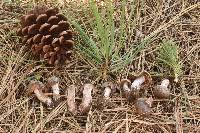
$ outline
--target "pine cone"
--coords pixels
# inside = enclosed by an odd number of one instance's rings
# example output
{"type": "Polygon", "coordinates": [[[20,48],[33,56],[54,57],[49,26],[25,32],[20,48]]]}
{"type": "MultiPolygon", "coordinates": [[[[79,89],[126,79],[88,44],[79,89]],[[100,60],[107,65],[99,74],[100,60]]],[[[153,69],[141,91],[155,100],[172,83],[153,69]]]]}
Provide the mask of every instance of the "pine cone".
{"type": "Polygon", "coordinates": [[[74,41],[72,40],[73,34],[73,32],[69,29],[70,25],[67,21],[66,17],[58,12],[58,8],[47,8],[46,6],[42,6],[38,7],[38,6],[21,17],[21,28],[18,29],[17,34],[24,37],[23,42],[24,43],[28,44],[31,48],[32,53],[36,56],[39,56],[41,60],[45,59],[48,63],[48,64],[57,66],[70,59],[71,53],[72,47],[73,49],[74,41]]]}

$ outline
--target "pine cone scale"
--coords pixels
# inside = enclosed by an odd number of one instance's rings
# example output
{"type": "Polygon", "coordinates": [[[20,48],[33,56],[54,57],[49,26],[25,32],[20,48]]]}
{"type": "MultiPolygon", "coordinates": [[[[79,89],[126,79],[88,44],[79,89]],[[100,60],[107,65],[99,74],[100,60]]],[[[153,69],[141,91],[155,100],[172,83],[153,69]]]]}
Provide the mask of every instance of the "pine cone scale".
{"type": "Polygon", "coordinates": [[[49,17],[45,14],[41,14],[37,17],[36,22],[38,24],[42,24],[46,22],[48,18],[49,17]]]}
{"type": "Polygon", "coordinates": [[[36,16],[33,14],[28,14],[30,15],[26,15],[25,20],[26,26],[29,26],[35,23],[36,16]]]}
{"type": "Polygon", "coordinates": [[[33,41],[36,45],[36,43],[40,43],[43,36],[42,34],[38,34],[33,37],[33,41]]]}
{"type": "Polygon", "coordinates": [[[42,25],[41,26],[39,30],[40,33],[43,34],[47,34],[51,26],[50,24],[46,23],[45,23],[42,25]]]}

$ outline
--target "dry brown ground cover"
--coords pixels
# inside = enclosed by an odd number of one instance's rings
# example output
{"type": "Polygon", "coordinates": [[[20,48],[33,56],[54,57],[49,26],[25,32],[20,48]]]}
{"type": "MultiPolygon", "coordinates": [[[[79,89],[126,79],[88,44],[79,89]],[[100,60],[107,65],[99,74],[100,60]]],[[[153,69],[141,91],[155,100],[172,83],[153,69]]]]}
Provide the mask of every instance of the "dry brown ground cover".
{"type": "MultiPolygon", "coordinates": [[[[158,49],[162,40],[166,38],[173,38],[176,43],[180,47],[179,52],[182,63],[182,73],[180,77],[180,81],[176,84],[172,83],[170,89],[173,95],[170,99],[160,100],[154,98],[153,109],[153,114],[147,117],[141,116],[135,113],[135,109],[127,103],[126,99],[122,98],[120,93],[113,94],[111,101],[113,106],[104,108],[102,111],[95,108],[96,97],[100,96],[100,89],[93,95],[93,107],[87,116],[73,116],[68,112],[65,99],[59,105],[54,108],[48,108],[38,102],[32,97],[26,97],[27,84],[31,79],[36,78],[46,82],[47,78],[52,75],[57,75],[61,80],[61,88],[65,88],[72,83],[80,86],[84,83],[90,81],[100,88],[100,83],[96,81],[96,75],[89,69],[89,65],[75,52],[72,60],[66,65],[59,69],[55,69],[52,67],[46,67],[43,62],[35,60],[31,55],[27,47],[21,43],[21,39],[17,36],[15,32],[19,24],[18,18],[29,9],[33,7],[35,1],[23,1],[7,2],[3,0],[0,3],[0,98],[0,132],[6,133],[11,132],[17,133],[20,132],[75,132],[107,132],[112,133],[119,132],[123,133],[128,132],[134,133],[135,132],[147,133],[151,132],[160,133],[166,132],[189,133],[196,133],[200,132],[200,56],[200,3],[196,0],[147,0],[145,1],[135,0],[136,16],[135,27],[127,27],[127,32],[131,33],[128,40],[127,47],[136,45],[135,41],[140,42],[146,36],[153,32],[158,33],[152,42],[144,49],[140,53],[126,69],[116,76],[127,75],[129,71],[139,72],[146,69],[153,77],[153,82],[148,92],[147,96],[152,95],[152,87],[162,79],[162,73],[167,73],[167,70],[157,64],[158,49]],[[138,32],[143,34],[138,37],[138,32]]],[[[85,19],[82,13],[82,9],[78,1],[60,4],[53,2],[46,2],[48,6],[57,6],[69,16],[76,18],[80,22],[87,24],[89,20],[85,19]]],[[[127,15],[129,6],[131,2],[127,4],[127,15]]],[[[88,33],[93,34],[88,27],[88,33]]],[[[77,100],[80,101],[79,95],[77,95],[77,100]]],[[[120,2],[116,3],[120,6],[120,2]]]]}

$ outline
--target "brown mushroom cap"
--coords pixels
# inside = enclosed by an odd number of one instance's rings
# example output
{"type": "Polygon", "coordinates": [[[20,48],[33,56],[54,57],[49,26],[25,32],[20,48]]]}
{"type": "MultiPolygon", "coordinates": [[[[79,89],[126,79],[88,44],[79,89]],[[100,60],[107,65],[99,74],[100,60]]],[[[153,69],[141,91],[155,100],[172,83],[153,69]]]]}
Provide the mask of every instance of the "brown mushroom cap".
{"type": "Polygon", "coordinates": [[[153,100],[150,96],[150,98],[146,99],[148,98],[141,98],[137,99],[135,104],[136,112],[139,114],[143,115],[147,115],[151,114],[152,111],[151,106],[153,100]]]}
{"type": "Polygon", "coordinates": [[[137,78],[144,76],[145,77],[145,81],[146,82],[142,83],[147,85],[150,84],[152,80],[151,75],[146,71],[141,72],[138,76],[130,75],[128,77],[128,79],[132,82],[137,78]]]}
{"type": "Polygon", "coordinates": [[[131,90],[129,93],[129,91],[125,91],[123,90],[123,86],[126,82],[127,83],[129,88],[131,87],[131,81],[128,79],[123,79],[119,82],[120,88],[122,91],[123,97],[127,98],[128,100],[130,97],[131,90]]]}
{"type": "Polygon", "coordinates": [[[102,84],[103,89],[104,88],[109,87],[111,89],[111,93],[112,93],[116,92],[116,88],[114,84],[111,82],[106,82],[102,84]]]}
{"type": "Polygon", "coordinates": [[[43,83],[39,81],[33,80],[31,80],[28,86],[27,94],[30,95],[37,89],[40,91],[41,91],[45,90],[45,87],[43,83]]]}
{"type": "Polygon", "coordinates": [[[52,86],[56,84],[58,84],[60,79],[58,77],[54,76],[53,76],[49,78],[48,79],[47,83],[48,81],[48,85],[52,86]]]}
{"type": "Polygon", "coordinates": [[[170,96],[170,90],[166,87],[168,86],[157,85],[156,88],[154,88],[153,92],[155,96],[156,97],[160,99],[165,98],[169,98],[170,96]]]}
{"type": "Polygon", "coordinates": [[[122,88],[125,83],[127,83],[129,88],[131,85],[131,81],[128,79],[122,79],[120,82],[120,88],[122,88]]]}
{"type": "Polygon", "coordinates": [[[152,80],[151,76],[148,72],[144,71],[137,77],[139,77],[144,76],[145,78],[145,82],[142,84],[150,84],[152,80]]]}

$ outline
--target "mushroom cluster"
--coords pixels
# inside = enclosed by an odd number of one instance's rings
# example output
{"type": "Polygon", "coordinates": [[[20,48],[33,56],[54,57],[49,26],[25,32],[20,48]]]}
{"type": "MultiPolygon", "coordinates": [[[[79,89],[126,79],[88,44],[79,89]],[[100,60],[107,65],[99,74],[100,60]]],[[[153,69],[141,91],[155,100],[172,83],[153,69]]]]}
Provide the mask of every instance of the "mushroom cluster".
{"type": "MultiPolygon", "coordinates": [[[[137,113],[147,115],[151,113],[152,112],[151,107],[153,102],[153,98],[152,97],[146,98],[142,98],[144,97],[140,95],[140,91],[148,89],[151,82],[152,81],[151,76],[148,72],[144,71],[142,73],[137,76],[129,76],[128,79],[122,79],[119,84],[123,95],[129,102],[134,102],[135,108],[137,113]],[[148,87],[145,87],[146,86],[148,87]]],[[[158,85],[153,89],[153,93],[156,98],[169,98],[170,96],[170,91],[168,87],[169,83],[169,80],[167,79],[163,79],[160,85],[158,85]]]]}
{"type": "MultiPolygon", "coordinates": [[[[55,106],[55,102],[58,102],[62,95],[61,92],[62,92],[60,87],[59,86],[60,79],[58,77],[54,76],[53,76],[49,78],[48,78],[46,86],[45,85],[45,84],[39,81],[33,80],[32,79],[29,83],[27,92],[29,96],[34,94],[35,97],[41,102],[45,104],[49,107],[55,106]],[[52,97],[52,98],[50,97],[51,95],[52,97]]],[[[67,102],[68,109],[73,115],[77,115],[78,114],[83,115],[88,113],[92,104],[92,90],[93,90],[95,86],[93,84],[87,83],[82,86],[82,92],[83,96],[82,101],[79,106],[78,108],[75,100],[77,87],[74,85],[70,85],[64,92],[64,97],[66,98],[67,102]]]]}
{"type": "MultiPolygon", "coordinates": [[[[130,76],[126,79],[122,79],[119,83],[119,86],[117,86],[112,82],[106,82],[102,84],[102,95],[98,101],[97,99],[97,104],[99,109],[104,108],[106,104],[111,102],[110,99],[113,94],[119,90],[121,90],[122,94],[129,102],[133,102],[135,106],[135,109],[138,114],[147,115],[149,115],[152,111],[151,107],[152,107],[153,100],[152,96],[147,98],[142,95],[141,96],[141,91],[150,88],[149,86],[152,80],[150,74],[144,71],[145,72],[143,72],[137,76],[130,76]]],[[[96,87],[92,84],[88,83],[83,85],[80,89],[82,94],[82,100],[78,105],[78,102],[76,102],[76,96],[77,86],[73,85],[71,85],[65,90],[64,95],[64,96],[67,100],[67,104],[69,112],[74,115],[84,115],[88,113],[90,111],[92,103],[92,92],[95,88],[96,87]]],[[[42,82],[33,80],[29,83],[28,90],[28,94],[35,94],[38,100],[47,105],[50,106],[54,105],[54,102],[59,100],[61,97],[61,88],[59,87],[59,83],[60,81],[58,77],[54,76],[48,78],[46,87],[42,82]],[[46,95],[45,93],[49,93],[51,90],[52,98],[46,95]]],[[[170,83],[168,79],[162,79],[161,84],[154,87],[153,91],[154,97],[161,99],[168,98],[170,97],[170,91],[168,87],[170,83]]]]}

